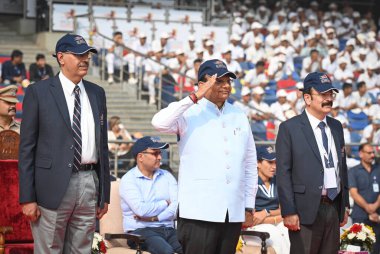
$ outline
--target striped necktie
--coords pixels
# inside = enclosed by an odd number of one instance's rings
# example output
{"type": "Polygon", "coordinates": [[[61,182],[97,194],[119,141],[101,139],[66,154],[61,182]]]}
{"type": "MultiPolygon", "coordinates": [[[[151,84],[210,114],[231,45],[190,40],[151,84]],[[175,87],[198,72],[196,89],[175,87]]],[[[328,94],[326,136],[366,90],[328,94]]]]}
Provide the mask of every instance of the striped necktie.
{"type": "MultiPolygon", "coordinates": [[[[328,152],[329,159],[328,157],[328,161],[326,157],[324,157],[325,163],[326,168],[334,167],[334,162],[332,156],[331,149],[329,152],[328,147],[328,139],[327,135],[325,131],[326,124],[323,121],[319,123],[318,126],[321,130],[322,136],[323,145],[327,154],[328,152]]],[[[336,197],[338,195],[337,188],[327,188],[327,195],[329,198],[329,199],[333,201],[336,197]]]]}
{"type": "Polygon", "coordinates": [[[81,110],[80,93],[80,89],[78,85],[76,85],[74,89],[75,98],[74,105],[73,120],[72,127],[73,131],[74,147],[74,167],[76,171],[80,170],[81,159],[82,153],[82,146],[81,125],[81,110]]]}

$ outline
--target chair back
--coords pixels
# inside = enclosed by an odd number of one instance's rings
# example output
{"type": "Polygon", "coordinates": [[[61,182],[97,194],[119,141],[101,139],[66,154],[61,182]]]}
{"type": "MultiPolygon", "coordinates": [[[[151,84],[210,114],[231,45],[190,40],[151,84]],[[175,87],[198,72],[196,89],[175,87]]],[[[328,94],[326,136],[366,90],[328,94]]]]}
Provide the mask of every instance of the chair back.
{"type": "Polygon", "coordinates": [[[19,149],[20,135],[16,132],[12,130],[2,130],[4,131],[0,131],[0,160],[18,160],[18,153],[19,149]]]}
{"type": "MultiPolygon", "coordinates": [[[[111,186],[110,205],[109,203],[108,211],[102,218],[99,222],[100,230],[100,234],[104,236],[105,233],[120,234],[124,233],[123,228],[123,222],[121,205],[119,192],[119,188],[120,182],[118,181],[111,181],[111,186]]],[[[116,239],[109,243],[114,247],[121,247],[126,246],[126,239],[116,239]]]]}

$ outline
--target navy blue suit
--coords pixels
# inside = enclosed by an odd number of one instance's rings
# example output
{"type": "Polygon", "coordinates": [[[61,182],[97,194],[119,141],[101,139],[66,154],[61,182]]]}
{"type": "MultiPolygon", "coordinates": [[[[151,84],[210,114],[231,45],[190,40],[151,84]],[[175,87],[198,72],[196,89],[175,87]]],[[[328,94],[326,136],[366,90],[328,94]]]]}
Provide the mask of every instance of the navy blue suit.
{"type": "MultiPolygon", "coordinates": [[[[63,90],[58,76],[30,85],[26,91],[23,103],[23,117],[21,129],[19,156],[20,203],[34,202],[43,207],[54,210],[58,208],[66,192],[71,177],[74,157],[74,143],[69,113],[63,90]]],[[[106,121],[107,117],[106,99],[104,89],[90,82],[82,80],[92,108],[95,126],[96,150],[98,154],[98,162],[95,167],[99,180],[98,205],[101,207],[110,201],[110,173],[109,168],[106,121]]]]}

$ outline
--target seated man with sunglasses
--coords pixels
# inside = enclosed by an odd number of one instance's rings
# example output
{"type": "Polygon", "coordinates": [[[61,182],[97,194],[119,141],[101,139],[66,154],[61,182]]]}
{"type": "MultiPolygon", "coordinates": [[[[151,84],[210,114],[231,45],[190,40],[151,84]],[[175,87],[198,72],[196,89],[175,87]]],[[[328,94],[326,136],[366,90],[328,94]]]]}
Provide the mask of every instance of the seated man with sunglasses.
{"type": "MultiPolygon", "coordinates": [[[[153,137],[146,136],[136,141],[131,150],[132,154],[136,160],[137,166],[130,170],[122,177],[120,185],[121,206],[123,213],[123,227],[125,232],[133,233],[141,235],[145,238],[145,244],[144,249],[153,254],[161,254],[182,253],[182,249],[177,237],[176,231],[174,228],[174,221],[176,214],[178,204],[177,199],[177,183],[174,177],[166,170],[160,169],[161,157],[161,149],[167,149],[170,144],[157,142],[153,137]]],[[[132,242],[127,242],[131,247],[135,247],[132,242]]]]}

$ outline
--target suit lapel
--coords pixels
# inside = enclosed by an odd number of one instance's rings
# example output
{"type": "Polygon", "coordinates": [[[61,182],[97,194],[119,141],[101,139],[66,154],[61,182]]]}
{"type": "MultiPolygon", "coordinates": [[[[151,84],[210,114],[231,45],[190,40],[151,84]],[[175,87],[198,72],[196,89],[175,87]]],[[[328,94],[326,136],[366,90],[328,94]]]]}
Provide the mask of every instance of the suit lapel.
{"type": "Polygon", "coordinates": [[[96,145],[97,149],[99,148],[100,134],[100,120],[99,115],[100,117],[98,105],[97,96],[94,90],[87,82],[88,81],[83,80],[83,83],[88,97],[90,102],[91,108],[93,115],[95,127],[96,145]]]}
{"type": "Polygon", "coordinates": [[[56,102],[59,110],[65,122],[67,127],[71,130],[72,130],[69,113],[66,100],[65,97],[62,86],[59,79],[58,75],[57,74],[54,78],[52,83],[50,83],[50,90],[55,99],[56,102]]]}
{"type": "Polygon", "coordinates": [[[320,153],[319,150],[315,136],[311,126],[308,118],[305,111],[301,114],[301,122],[303,126],[301,128],[305,137],[305,138],[309,144],[314,154],[318,160],[321,164],[323,166],[320,153]]]}

